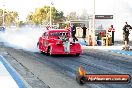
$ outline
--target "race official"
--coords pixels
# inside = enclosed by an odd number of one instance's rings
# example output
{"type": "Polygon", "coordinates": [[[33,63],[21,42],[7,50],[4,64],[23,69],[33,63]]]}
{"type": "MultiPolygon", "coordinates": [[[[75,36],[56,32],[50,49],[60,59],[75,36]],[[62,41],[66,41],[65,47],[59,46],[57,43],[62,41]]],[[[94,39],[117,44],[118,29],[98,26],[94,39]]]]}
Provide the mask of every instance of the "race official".
{"type": "Polygon", "coordinates": [[[86,29],[87,29],[84,24],[82,28],[83,30],[83,36],[82,37],[86,43],[85,39],[86,37],[86,31],[87,33],[86,29]]]}
{"type": "Polygon", "coordinates": [[[108,32],[111,32],[112,34],[112,45],[114,45],[114,37],[115,27],[114,29],[113,25],[111,25],[108,30],[108,32]]]}

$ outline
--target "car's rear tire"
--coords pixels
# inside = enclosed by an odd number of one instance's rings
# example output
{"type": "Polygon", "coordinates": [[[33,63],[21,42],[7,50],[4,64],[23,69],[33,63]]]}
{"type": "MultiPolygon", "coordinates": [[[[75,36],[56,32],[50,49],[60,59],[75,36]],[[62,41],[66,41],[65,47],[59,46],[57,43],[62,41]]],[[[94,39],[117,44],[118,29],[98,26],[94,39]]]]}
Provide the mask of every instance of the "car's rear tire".
{"type": "Polygon", "coordinates": [[[79,53],[78,53],[74,56],[79,56],[81,54],[79,53]]]}
{"type": "MultiPolygon", "coordinates": [[[[37,44],[38,49],[40,46],[38,41],[37,44]]],[[[44,52],[40,50],[40,53],[43,54],[44,54],[44,52]]]]}

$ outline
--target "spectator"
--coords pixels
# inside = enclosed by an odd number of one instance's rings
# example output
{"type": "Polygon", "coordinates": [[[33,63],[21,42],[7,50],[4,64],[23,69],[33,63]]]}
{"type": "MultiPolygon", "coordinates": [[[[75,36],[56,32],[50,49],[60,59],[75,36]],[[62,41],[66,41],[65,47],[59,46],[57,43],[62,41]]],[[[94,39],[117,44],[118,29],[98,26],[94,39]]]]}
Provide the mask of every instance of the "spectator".
{"type": "Polygon", "coordinates": [[[114,36],[115,28],[113,26],[112,24],[108,30],[108,32],[112,32],[112,45],[114,45],[114,36]]]}
{"type": "Polygon", "coordinates": [[[76,32],[76,28],[74,24],[73,25],[71,28],[71,32],[74,43],[76,39],[77,42],[78,40],[75,36],[76,32]]]}
{"type": "Polygon", "coordinates": [[[130,29],[132,29],[132,27],[129,25],[128,24],[126,21],[125,24],[122,30],[123,30],[123,35],[124,45],[125,45],[123,49],[126,49],[128,46],[129,40],[129,36],[130,32],[129,34],[130,29]]]}
{"type": "Polygon", "coordinates": [[[82,37],[86,43],[85,39],[86,37],[86,29],[87,29],[84,24],[82,28],[83,30],[83,36],[82,37]]]}

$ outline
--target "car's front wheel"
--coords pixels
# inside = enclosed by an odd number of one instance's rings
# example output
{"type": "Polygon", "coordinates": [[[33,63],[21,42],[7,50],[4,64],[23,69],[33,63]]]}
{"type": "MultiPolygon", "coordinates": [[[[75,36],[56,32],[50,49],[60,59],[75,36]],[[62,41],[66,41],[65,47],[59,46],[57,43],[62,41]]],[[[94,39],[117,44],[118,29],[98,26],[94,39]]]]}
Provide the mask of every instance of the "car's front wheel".
{"type": "Polygon", "coordinates": [[[51,51],[50,45],[47,50],[47,51],[46,55],[49,56],[50,54],[50,49],[51,51]]]}

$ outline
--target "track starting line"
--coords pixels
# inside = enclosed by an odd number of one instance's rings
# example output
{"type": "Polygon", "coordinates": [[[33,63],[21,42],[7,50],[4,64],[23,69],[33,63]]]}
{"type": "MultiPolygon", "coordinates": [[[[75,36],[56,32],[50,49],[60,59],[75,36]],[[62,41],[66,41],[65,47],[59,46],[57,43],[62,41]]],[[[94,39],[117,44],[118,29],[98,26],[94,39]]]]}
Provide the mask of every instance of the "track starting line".
{"type": "Polygon", "coordinates": [[[132,56],[132,51],[119,50],[111,50],[111,52],[118,53],[120,54],[132,56]]]}

